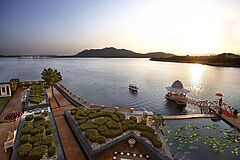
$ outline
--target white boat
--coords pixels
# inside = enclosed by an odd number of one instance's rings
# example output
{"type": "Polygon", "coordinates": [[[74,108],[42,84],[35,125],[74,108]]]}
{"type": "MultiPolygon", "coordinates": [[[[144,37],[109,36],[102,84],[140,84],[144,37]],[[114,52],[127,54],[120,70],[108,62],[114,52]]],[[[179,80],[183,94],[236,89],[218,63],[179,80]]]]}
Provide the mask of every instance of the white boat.
{"type": "Polygon", "coordinates": [[[136,84],[133,83],[129,85],[129,90],[137,92],[139,88],[138,88],[136,84]]]}

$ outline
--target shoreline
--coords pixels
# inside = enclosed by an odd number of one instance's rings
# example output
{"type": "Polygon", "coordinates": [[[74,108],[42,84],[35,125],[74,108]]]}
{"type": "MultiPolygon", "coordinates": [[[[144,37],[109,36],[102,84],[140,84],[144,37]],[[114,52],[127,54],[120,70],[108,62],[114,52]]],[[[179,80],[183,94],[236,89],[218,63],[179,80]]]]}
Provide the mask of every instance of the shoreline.
{"type": "Polygon", "coordinates": [[[219,63],[211,63],[200,61],[187,61],[173,60],[159,59],[151,58],[148,60],[153,61],[167,62],[178,63],[190,63],[199,64],[211,66],[220,67],[229,67],[240,68],[240,64],[232,65],[234,64],[219,63]]]}

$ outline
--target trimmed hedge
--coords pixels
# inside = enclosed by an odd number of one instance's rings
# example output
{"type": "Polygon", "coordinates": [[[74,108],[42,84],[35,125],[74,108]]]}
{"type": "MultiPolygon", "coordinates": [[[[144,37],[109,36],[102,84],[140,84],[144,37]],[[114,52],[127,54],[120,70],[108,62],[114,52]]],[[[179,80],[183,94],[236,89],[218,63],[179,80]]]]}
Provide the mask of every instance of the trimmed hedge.
{"type": "Polygon", "coordinates": [[[85,132],[85,137],[87,138],[92,142],[96,142],[98,139],[98,131],[95,129],[87,129],[85,132]]]}
{"type": "Polygon", "coordinates": [[[34,136],[30,138],[30,143],[32,144],[38,141],[40,141],[44,139],[44,134],[38,134],[34,135],[34,136]]]}
{"type": "Polygon", "coordinates": [[[88,120],[88,117],[78,116],[80,115],[75,115],[74,118],[76,121],[84,119],[88,120]]]}
{"type": "Polygon", "coordinates": [[[21,136],[20,140],[20,144],[23,144],[28,143],[31,137],[31,136],[32,135],[29,134],[21,136]]]}
{"type": "Polygon", "coordinates": [[[24,127],[29,126],[33,126],[33,122],[31,121],[25,121],[24,125],[22,126],[24,127]]]}
{"type": "Polygon", "coordinates": [[[34,119],[34,121],[45,120],[45,117],[42,115],[38,115],[40,116],[35,116],[34,119]]]}
{"type": "Polygon", "coordinates": [[[123,125],[128,124],[134,124],[136,122],[134,121],[129,119],[126,119],[120,123],[123,125]]]}
{"type": "Polygon", "coordinates": [[[122,128],[124,132],[128,130],[135,130],[135,124],[124,124],[126,125],[122,125],[122,128]]]}
{"type": "Polygon", "coordinates": [[[89,113],[86,109],[80,108],[79,108],[76,113],[75,115],[82,116],[83,117],[87,117],[89,113]]]}
{"type": "Polygon", "coordinates": [[[45,145],[42,145],[38,146],[34,148],[29,152],[28,159],[35,160],[40,160],[47,151],[48,147],[45,145]]]}
{"type": "Polygon", "coordinates": [[[21,131],[22,135],[29,134],[30,134],[30,133],[33,128],[33,126],[26,126],[24,127],[23,127],[21,131]]]}
{"type": "Polygon", "coordinates": [[[53,132],[53,128],[50,128],[50,127],[45,130],[46,135],[51,135],[53,132]]]}
{"type": "Polygon", "coordinates": [[[42,141],[38,141],[33,144],[34,146],[34,147],[42,145],[42,141]]]}
{"type": "Polygon", "coordinates": [[[43,124],[43,126],[46,128],[44,129],[51,127],[51,122],[49,121],[45,121],[43,124]]]}
{"type": "Polygon", "coordinates": [[[94,119],[94,123],[98,125],[99,126],[105,125],[108,120],[109,122],[110,118],[106,117],[99,117],[94,119]]]}
{"type": "Polygon", "coordinates": [[[75,115],[77,111],[77,109],[73,108],[75,109],[71,109],[70,111],[71,115],[75,115]]]}
{"type": "Polygon", "coordinates": [[[114,112],[114,115],[115,113],[118,117],[120,122],[124,120],[125,120],[125,115],[119,112],[114,112]]]}
{"type": "Polygon", "coordinates": [[[54,146],[50,146],[48,149],[48,156],[51,157],[55,155],[56,153],[56,147],[54,146]]]}
{"type": "Polygon", "coordinates": [[[82,119],[78,120],[78,124],[79,126],[83,124],[87,121],[87,117],[86,119],[82,119]]]}
{"type": "Polygon", "coordinates": [[[137,129],[135,130],[143,131],[147,131],[153,133],[155,132],[153,128],[150,127],[140,123],[136,123],[135,128],[137,129]]]}
{"type": "Polygon", "coordinates": [[[50,135],[46,136],[42,141],[43,146],[44,145],[51,146],[54,144],[55,139],[53,135],[50,135]]]}
{"type": "Polygon", "coordinates": [[[108,128],[108,129],[112,130],[110,129],[119,129],[121,127],[120,124],[112,120],[111,120],[107,122],[106,125],[108,128]]]}
{"type": "Polygon", "coordinates": [[[129,119],[135,121],[133,122],[137,123],[137,118],[134,116],[130,116],[129,119]]]}
{"type": "Polygon", "coordinates": [[[105,143],[106,142],[106,138],[103,136],[98,136],[97,142],[100,144],[105,143]]]}
{"type": "Polygon", "coordinates": [[[32,113],[31,115],[27,115],[25,118],[26,121],[30,121],[34,119],[34,117],[32,113]]]}
{"type": "Polygon", "coordinates": [[[116,129],[118,130],[108,130],[104,132],[101,132],[101,135],[105,136],[107,138],[113,138],[121,135],[122,134],[122,130],[120,129],[116,129]]]}
{"type": "Polygon", "coordinates": [[[22,159],[27,159],[27,157],[29,153],[32,149],[32,145],[28,143],[22,145],[18,148],[18,152],[17,153],[19,158],[22,159]]]}
{"type": "Polygon", "coordinates": [[[32,129],[30,133],[31,133],[32,136],[37,135],[35,134],[43,133],[45,129],[45,127],[43,126],[37,126],[36,128],[32,129]]]}
{"type": "Polygon", "coordinates": [[[159,140],[158,135],[147,131],[145,131],[140,134],[141,137],[145,137],[150,140],[154,147],[157,148],[161,148],[162,146],[162,142],[159,140]]]}
{"type": "Polygon", "coordinates": [[[99,126],[95,124],[89,120],[87,122],[81,125],[80,124],[80,128],[83,132],[84,131],[88,129],[97,129],[98,127],[99,126]]]}
{"type": "Polygon", "coordinates": [[[45,117],[49,116],[48,115],[48,111],[45,111],[41,114],[45,117]]]}
{"type": "Polygon", "coordinates": [[[98,129],[99,132],[103,132],[108,130],[107,126],[103,125],[105,126],[99,126],[98,129]]]}

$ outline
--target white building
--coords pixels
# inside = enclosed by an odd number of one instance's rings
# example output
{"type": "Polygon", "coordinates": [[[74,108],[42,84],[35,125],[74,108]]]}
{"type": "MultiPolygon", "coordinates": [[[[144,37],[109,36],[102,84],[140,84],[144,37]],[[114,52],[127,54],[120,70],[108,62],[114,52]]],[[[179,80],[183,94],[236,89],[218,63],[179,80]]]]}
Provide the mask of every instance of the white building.
{"type": "Polygon", "coordinates": [[[0,83],[0,97],[6,97],[11,96],[11,91],[10,84],[8,83],[0,83]]]}

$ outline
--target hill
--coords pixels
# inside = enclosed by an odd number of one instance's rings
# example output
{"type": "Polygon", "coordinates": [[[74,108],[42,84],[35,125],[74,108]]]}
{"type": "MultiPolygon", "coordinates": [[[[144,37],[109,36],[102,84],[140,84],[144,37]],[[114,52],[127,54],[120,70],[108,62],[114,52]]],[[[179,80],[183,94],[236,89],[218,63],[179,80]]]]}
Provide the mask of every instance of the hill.
{"type": "Polygon", "coordinates": [[[112,47],[108,47],[108,48],[99,49],[95,49],[85,50],[81,52],[77,53],[79,54],[74,55],[74,57],[94,57],[111,58],[143,58],[160,57],[170,57],[174,55],[162,52],[158,52],[143,54],[137,53],[130,50],[122,49],[117,49],[112,47]]]}

